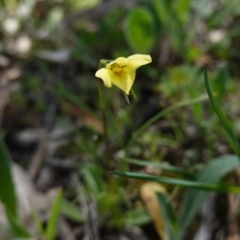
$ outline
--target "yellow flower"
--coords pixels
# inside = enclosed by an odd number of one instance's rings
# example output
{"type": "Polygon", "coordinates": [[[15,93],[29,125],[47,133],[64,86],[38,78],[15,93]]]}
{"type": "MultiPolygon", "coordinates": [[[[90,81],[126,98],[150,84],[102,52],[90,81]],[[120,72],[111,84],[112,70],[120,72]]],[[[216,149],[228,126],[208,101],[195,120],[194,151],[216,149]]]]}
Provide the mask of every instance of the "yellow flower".
{"type": "Polygon", "coordinates": [[[116,86],[126,93],[128,95],[134,82],[136,73],[136,69],[141,66],[149,63],[152,61],[151,57],[148,55],[136,54],[126,58],[122,57],[120,57],[113,61],[107,64],[105,68],[101,68],[96,72],[95,76],[102,79],[106,87],[112,87],[112,84],[116,86]]]}

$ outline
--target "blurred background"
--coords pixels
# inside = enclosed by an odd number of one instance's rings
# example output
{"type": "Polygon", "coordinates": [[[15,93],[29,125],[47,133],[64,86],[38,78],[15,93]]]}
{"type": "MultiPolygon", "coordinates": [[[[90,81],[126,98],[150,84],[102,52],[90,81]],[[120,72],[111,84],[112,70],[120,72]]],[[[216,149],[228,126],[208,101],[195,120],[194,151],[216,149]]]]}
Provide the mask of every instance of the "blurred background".
{"type": "MultiPolygon", "coordinates": [[[[232,153],[218,120],[208,100],[203,77],[203,67],[207,64],[210,85],[219,104],[228,117],[236,136],[240,137],[240,81],[240,0],[232,0],[55,0],[0,0],[0,133],[5,143],[4,150],[11,162],[13,182],[17,196],[20,228],[16,227],[15,221],[0,208],[0,239],[12,239],[22,237],[29,239],[58,239],[65,240],[88,239],[151,240],[166,239],[165,232],[166,220],[155,202],[154,189],[169,193],[174,210],[178,213],[184,198],[185,190],[168,184],[157,185],[137,180],[106,175],[104,168],[105,156],[104,134],[98,95],[98,81],[95,77],[99,59],[114,59],[121,56],[127,57],[136,53],[152,55],[152,63],[138,69],[133,88],[137,97],[136,101],[131,95],[129,105],[120,90],[115,87],[103,88],[110,149],[111,168],[184,179],[183,175],[165,168],[157,168],[155,164],[178,167],[195,174],[214,158],[232,153]],[[53,225],[54,237],[46,237],[45,231],[53,200],[57,199],[59,187],[64,190],[57,224],[53,225]],[[160,213],[155,218],[154,212],[160,213]]],[[[230,194],[210,193],[196,207],[189,205],[181,213],[195,211],[184,227],[178,239],[193,239],[197,240],[214,239],[239,240],[239,199],[230,194]]],[[[223,179],[235,185],[239,185],[240,171],[235,171],[233,166],[223,179]]],[[[10,187],[0,175],[3,196],[10,187]]]]}

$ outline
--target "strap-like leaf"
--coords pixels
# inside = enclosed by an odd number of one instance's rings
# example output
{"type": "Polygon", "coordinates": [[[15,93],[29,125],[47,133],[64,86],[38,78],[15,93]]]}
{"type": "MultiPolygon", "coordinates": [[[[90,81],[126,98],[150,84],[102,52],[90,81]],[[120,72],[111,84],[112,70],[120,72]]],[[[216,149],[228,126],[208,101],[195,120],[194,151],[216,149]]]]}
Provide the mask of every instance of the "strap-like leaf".
{"type": "Polygon", "coordinates": [[[138,173],[123,171],[113,171],[110,173],[117,175],[125,177],[138,179],[143,180],[153,181],[161,183],[165,183],[177,186],[182,186],[182,187],[198,189],[203,190],[220,192],[225,193],[235,193],[240,194],[240,187],[223,183],[216,184],[201,182],[192,181],[167,177],[162,177],[154,176],[146,174],[138,173]]]}
{"type": "Polygon", "coordinates": [[[11,169],[11,159],[6,147],[1,138],[0,141],[0,180],[1,184],[0,189],[0,198],[1,200],[11,213],[12,215],[16,217],[17,215],[17,198],[16,198],[14,186],[12,178],[11,169]]]}
{"type": "Polygon", "coordinates": [[[238,141],[235,135],[227,118],[221,109],[214,97],[211,90],[209,85],[207,72],[207,68],[205,66],[204,73],[204,77],[206,89],[211,103],[213,108],[219,119],[225,131],[225,133],[230,145],[234,151],[239,157],[240,155],[240,150],[238,141]]]}

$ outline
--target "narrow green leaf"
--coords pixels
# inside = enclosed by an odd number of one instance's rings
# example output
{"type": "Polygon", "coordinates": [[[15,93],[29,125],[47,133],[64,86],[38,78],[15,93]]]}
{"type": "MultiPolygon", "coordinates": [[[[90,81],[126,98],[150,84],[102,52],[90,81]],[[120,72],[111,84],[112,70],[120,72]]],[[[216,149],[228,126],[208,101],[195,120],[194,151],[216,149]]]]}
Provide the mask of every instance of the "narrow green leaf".
{"type": "Polygon", "coordinates": [[[17,198],[16,198],[14,185],[11,172],[11,159],[6,147],[1,138],[0,141],[0,182],[5,184],[0,185],[0,198],[4,204],[12,214],[12,215],[16,217],[17,215],[17,198]]]}
{"type": "Polygon", "coordinates": [[[173,48],[184,56],[187,54],[187,50],[185,46],[185,35],[183,30],[182,32],[183,26],[179,20],[177,19],[176,15],[173,15],[169,20],[169,25],[167,30],[168,30],[172,46],[173,46],[173,48]]]}
{"type": "Polygon", "coordinates": [[[196,174],[192,171],[190,171],[180,167],[176,167],[168,164],[158,163],[157,163],[146,161],[136,159],[128,158],[127,158],[122,159],[126,161],[126,162],[140,166],[151,166],[155,168],[161,169],[167,171],[173,172],[179,174],[180,174],[189,178],[193,178],[195,175],[196,174]]]}
{"type": "Polygon", "coordinates": [[[162,24],[166,26],[171,15],[170,9],[171,5],[171,1],[167,0],[152,0],[153,7],[157,14],[157,16],[159,20],[162,24]]]}
{"type": "MultiPolygon", "coordinates": [[[[212,160],[204,166],[204,168],[198,173],[197,177],[197,181],[206,183],[210,183],[212,184],[217,182],[225,176],[225,175],[239,166],[238,158],[234,155],[228,155],[226,156],[220,157],[212,160]]],[[[178,239],[182,239],[184,233],[191,222],[198,212],[201,205],[206,198],[210,192],[189,189],[185,194],[180,208],[179,218],[180,228],[179,226],[180,231],[179,234],[178,239]]]]}
{"type": "Polygon", "coordinates": [[[46,240],[54,240],[56,236],[57,230],[57,226],[58,220],[60,213],[62,197],[63,193],[62,194],[62,189],[60,189],[57,194],[55,198],[54,202],[51,209],[50,216],[48,222],[45,237],[46,235],[46,240]]]}
{"type": "Polygon", "coordinates": [[[216,101],[220,103],[223,99],[225,93],[227,89],[226,86],[227,86],[227,82],[230,77],[230,74],[227,68],[226,64],[222,64],[222,65],[219,70],[212,84],[211,84],[214,88],[217,93],[217,95],[215,97],[216,101]]]}
{"type": "Polygon", "coordinates": [[[7,206],[5,206],[5,211],[8,218],[8,220],[11,226],[11,230],[12,230],[14,236],[23,237],[29,237],[31,236],[27,229],[25,227],[19,220],[19,219],[16,218],[16,215],[15,217],[7,206]]]}
{"type": "Polygon", "coordinates": [[[177,1],[175,5],[175,10],[178,16],[182,22],[184,22],[188,21],[189,17],[190,10],[189,12],[190,2],[192,1],[188,0],[180,0],[182,1],[177,1]]]}
{"type": "Polygon", "coordinates": [[[162,183],[171,184],[177,186],[182,186],[182,187],[198,189],[203,190],[220,192],[225,193],[235,193],[240,194],[240,187],[233,185],[229,185],[224,183],[214,184],[206,183],[202,182],[198,182],[186,180],[172,178],[166,177],[158,177],[146,174],[137,173],[121,171],[112,171],[111,173],[115,175],[117,175],[125,177],[151,181],[162,183]]]}
{"type": "Polygon", "coordinates": [[[240,157],[240,151],[239,144],[235,135],[227,118],[219,106],[212,93],[209,85],[207,72],[207,68],[205,66],[204,71],[204,77],[206,89],[211,103],[213,108],[219,119],[225,131],[225,133],[230,145],[236,154],[240,157]]]}
{"type": "Polygon", "coordinates": [[[176,235],[178,231],[179,226],[177,218],[171,204],[167,198],[166,195],[160,192],[156,192],[161,211],[162,216],[165,221],[165,226],[168,237],[169,240],[174,240],[176,235]]]}

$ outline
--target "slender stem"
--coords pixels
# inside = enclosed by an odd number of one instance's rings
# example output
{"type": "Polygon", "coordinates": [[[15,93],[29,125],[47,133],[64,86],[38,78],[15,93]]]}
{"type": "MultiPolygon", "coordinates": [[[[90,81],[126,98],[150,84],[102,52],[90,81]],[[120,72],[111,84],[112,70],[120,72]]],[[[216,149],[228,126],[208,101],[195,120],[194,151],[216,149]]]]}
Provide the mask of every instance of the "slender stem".
{"type": "Polygon", "coordinates": [[[98,90],[100,105],[100,107],[102,115],[103,128],[104,134],[105,148],[106,162],[103,164],[107,167],[105,168],[109,171],[110,169],[111,171],[110,152],[108,137],[107,125],[106,114],[105,103],[103,93],[102,87],[102,83],[101,80],[98,79],[98,90]]]}
{"type": "Polygon", "coordinates": [[[204,95],[197,98],[182,101],[175,104],[161,111],[148,120],[141,126],[137,129],[125,146],[125,150],[128,151],[130,147],[133,143],[136,138],[140,135],[152,124],[164,116],[176,109],[182,107],[198,103],[204,101],[208,99],[208,95],[204,95]]]}

